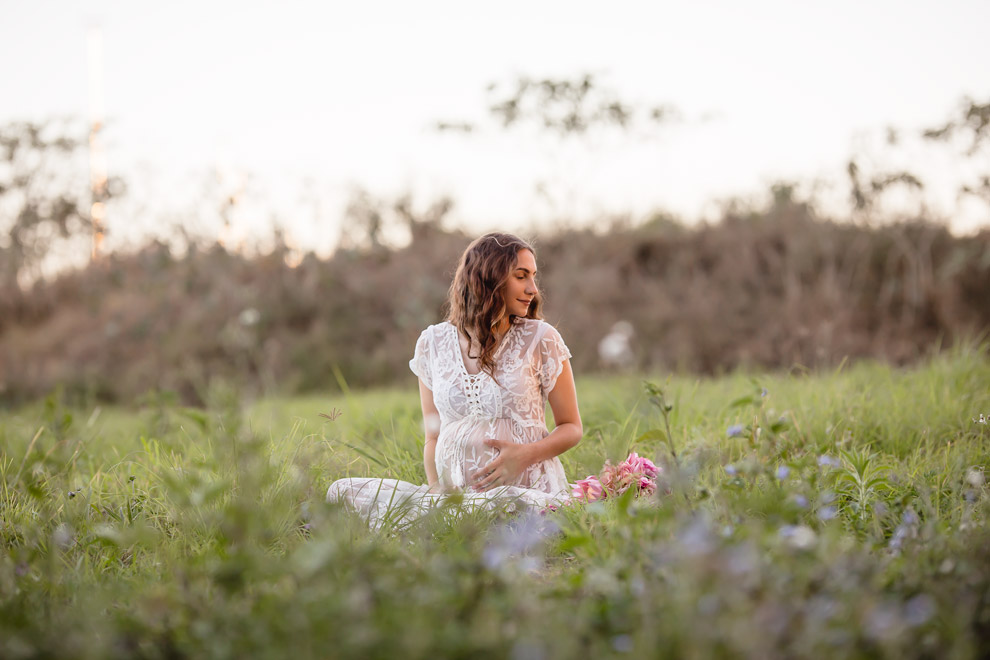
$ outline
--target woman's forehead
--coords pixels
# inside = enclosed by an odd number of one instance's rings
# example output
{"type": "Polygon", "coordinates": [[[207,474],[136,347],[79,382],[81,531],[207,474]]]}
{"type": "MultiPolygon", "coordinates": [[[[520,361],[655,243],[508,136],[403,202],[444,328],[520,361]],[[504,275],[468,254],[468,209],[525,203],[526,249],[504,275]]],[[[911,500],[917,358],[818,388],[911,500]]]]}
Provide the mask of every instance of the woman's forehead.
{"type": "Polygon", "coordinates": [[[522,249],[518,251],[517,256],[516,268],[518,269],[522,268],[532,272],[536,272],[536,263],[534,254],[529,249],[522,249]]]}

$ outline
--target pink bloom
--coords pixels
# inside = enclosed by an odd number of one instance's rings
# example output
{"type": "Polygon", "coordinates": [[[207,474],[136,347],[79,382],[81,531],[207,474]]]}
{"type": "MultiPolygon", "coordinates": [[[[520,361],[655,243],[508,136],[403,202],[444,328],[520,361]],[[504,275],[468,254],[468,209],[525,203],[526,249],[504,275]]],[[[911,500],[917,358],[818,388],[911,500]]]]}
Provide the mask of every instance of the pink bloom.
{"type": "Polygon", "coordinates": [[[639,493],[643,494],[652,495],[656,490],[656,483],[649,478],[644,476],[640,478],[638,486],[639,493]]]}
{"type": "Polygon", "coordinates": [[[572,496],[577,499],[592,502],[596,501],[604,497],[603,485],[596,476],[591,475],[586,478],[576,482],[572,490],[572,496]]]}
{"type": "Polygon", "coordinates": [[[634,452],[629,455],[624,463],[629,465],[632,471],[640,473],[650,478],[654,478],[659,475],[660,469],[651,461],[645,457],[641,457],[634,452]]]}

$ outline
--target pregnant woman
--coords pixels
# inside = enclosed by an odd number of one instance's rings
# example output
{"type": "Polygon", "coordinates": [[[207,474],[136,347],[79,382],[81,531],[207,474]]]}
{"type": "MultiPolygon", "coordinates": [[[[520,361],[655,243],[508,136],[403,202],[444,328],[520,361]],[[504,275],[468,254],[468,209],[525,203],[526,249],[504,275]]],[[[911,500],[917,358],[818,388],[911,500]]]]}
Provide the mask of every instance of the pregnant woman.
{"type": "Polygon", "coordinates": [[[411,520],[452,493],[460,493],[466,506],[487,506],[509,499],[541,508],[563,501],[570,490],[558,455],[578,444],[582,432],[569,351],[555,328],[541,319],[541,300],[536,283],[537,266],[533,247],[512,234],[490,233],[472,242],[462,256],[449,292],[447,320],[423,330],[409,366],[418,377],[425,430],[424,465],[428,483],[423,486],[393,479],[351,478],[338,480],[329,487],[326,500],[342,502],[364,514],[372,526],[411,520]],[[556,428],[548,433],[544,413],[549,400],[556,428]]]}

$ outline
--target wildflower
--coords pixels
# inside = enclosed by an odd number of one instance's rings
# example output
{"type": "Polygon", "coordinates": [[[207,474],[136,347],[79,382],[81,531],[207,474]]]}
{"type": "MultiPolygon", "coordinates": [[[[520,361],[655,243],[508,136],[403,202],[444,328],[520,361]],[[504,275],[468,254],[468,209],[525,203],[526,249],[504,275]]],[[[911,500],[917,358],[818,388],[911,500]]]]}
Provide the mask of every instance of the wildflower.
{"type": "Polygon", "coordinates": [[[819,509],[817,515],[820,520],[825,521],[831,520],[835,518],[837,514],[836,508],[832,506],[826,506],[819,509]]]}
{"type": "Polygon", "coordinates": [[[776,478],[781,481],[786,480],[790,473],[790,469],[787,465],[782,465],[777,468],[776,474],[776,478]]]}
{"type": "Polygon", "coordinates": [[[765,387],[761,389],[761,397],[765,397],[768,396],[768,391],[765,387]]]}
{"type": "Polygon", "coordinates": [[[73,539],[73,534],[71,528],[63,522],[57,526],[52,535],[53,541],[56,546],[62,549],[69,547],[72,543],[73,539]]]}
{"type": "Polygon", "coordinates": [[[621,635],[617,635],[612,638],[612,647],[617,652],[624,653],[628,653],[632,651],[634,647],[632,638],[630,635],[622,634],[621,635]]]}
{"type": "Polygon", "coordinates": [[[920,594],[907,601],[904,607],[904,617],[909,626],[918,626],[922,625],[931,619],[934,615],[936,611],[936,607],[932,597],[926,594],[920,594]]]}
{"type": "Polygon", "coordinates": [[[727,429],[727,437],[737,437],[742,435],[744,428],[742,424],[732,424],[727,429]]]}
{"type": "Polygon", "coordinates": [[[513,566],[525,573],[539,568],[540,560],[532,555],[546,539],[560,530],[551,520],[534,515],[524,515],[506,524],[498,527],[482,553],[482,562],[490,569],[513,566]]]}
{"type": "Polygon", "coordinates": [[[840,461],[834,457],[827,454],[824,454],[818,457],[818,466],[838,467],[841,465],[840,461]]]}
{"type": "Polygon", "coordinates": [[[978,424],[985,425],[990,424],[990,416],[985,416],[984,414],[980,414],[978,418],[974,418],[973,421],[978,424]]]}
{"type": "Polygon", "coordinates": [[[590,475],[584,479],[577,481],[573,487],[571,495],[576,499],[589,502],[593,502],[603,498],[604,496],[603,486],[600,480],[595,475],[590,475]]]}
{"type": "Polygon", "coordinates": [[[917,537],[917,529],[916,527],[917,517],[909,508],[902,517],[902,522],[897,527],[888,542],[888,548],[892,550],[895,554],[902,549],[905,541],[917,537]]]}
{"type": "Polygon", "coordinates": [[[796,494],[792,497],[792,501],[799,507],[803,509],[807,507],[809,503],[808,498],[801,494],[796,494]]]}
{"type": "Polygon", "coordinates": [[[873,640],[894,639],[903,629],[899,609],[894,603],[888,602],[875,605],[867,614],[864,629],[867,636],[873,640]]]}
{"type": "Polygon", "coordinates": [[[702,513],[696,515],[678,531],[678,537],[680,548],[686,556],[697,556],[707,554],[715,548],[715,540],[708,517],[702,513]]]}
{"type": "Polygon", "coordinates": [[[965,479],[967,483],[975,488],[979,488],[983,486],[985,479],[983,471],[975,467],[968,470],[965,479]]]}
{"type": "Polygon", "coordinates": [[[780,537],[786,540],[790,546],[799,549],[809,549],[814,546],[817,537],[815,533],[811,528],[804,525],[785,525],[779,529],[778,533],[780,537]]]}
{"type": "Polygon", "coordinates": [[[70,489],[67,494],[70,499],[75,497],[77,494],[77,492],[75,491],[71,491],[70,489]]]}
{"type": "Polygon", "coordinates": [[[735,476],[738,472],[737,468],[733,464],[729,464],[724,467],[726,473],[731,476],[735,476]]]}
{"type": "Polygon", "coordinates": [[[569,497],[565,497],[557,503],[551,502],[539,511],[539,515],[546,515],[557,511],[563,507],[571,507],[575,500],[569,497]]]}

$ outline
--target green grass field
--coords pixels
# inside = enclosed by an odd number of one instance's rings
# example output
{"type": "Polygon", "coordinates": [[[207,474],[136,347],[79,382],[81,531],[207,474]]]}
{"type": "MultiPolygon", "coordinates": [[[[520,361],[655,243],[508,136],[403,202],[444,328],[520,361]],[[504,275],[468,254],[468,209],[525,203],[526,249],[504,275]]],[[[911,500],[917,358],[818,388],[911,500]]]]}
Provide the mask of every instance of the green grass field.
{"type": "Polygon", "coordinates": [[[487,657],[546,658],[587,656],[714,657],[986,657],[990,652],[990,493],[984,476],[990,465],[990,416],[990,355],[985,347],[954,349],[908,371],[864,363],[827,373],[737,374],[711,380],[651,377],[671,407],[668,420],[636,376],[577,379],[585,435],[579,447],[561,457],[572,482],[635,450],[663,465],[664,495],[573,505],[551,513],[461,512],[449,505],[404,528],[370,532],[357,517],[323,503],[326,488],[338,476],[374,475],[424,482],[416,387],[245,403],[229,385],[211,387],[208,410],[182,408],[165,395],[148,398],[142,409],[65,408],[57,395],[0,417],[0,658],[487,657]],[[339,411],[333,422],[318,415],[339,411]]]}

